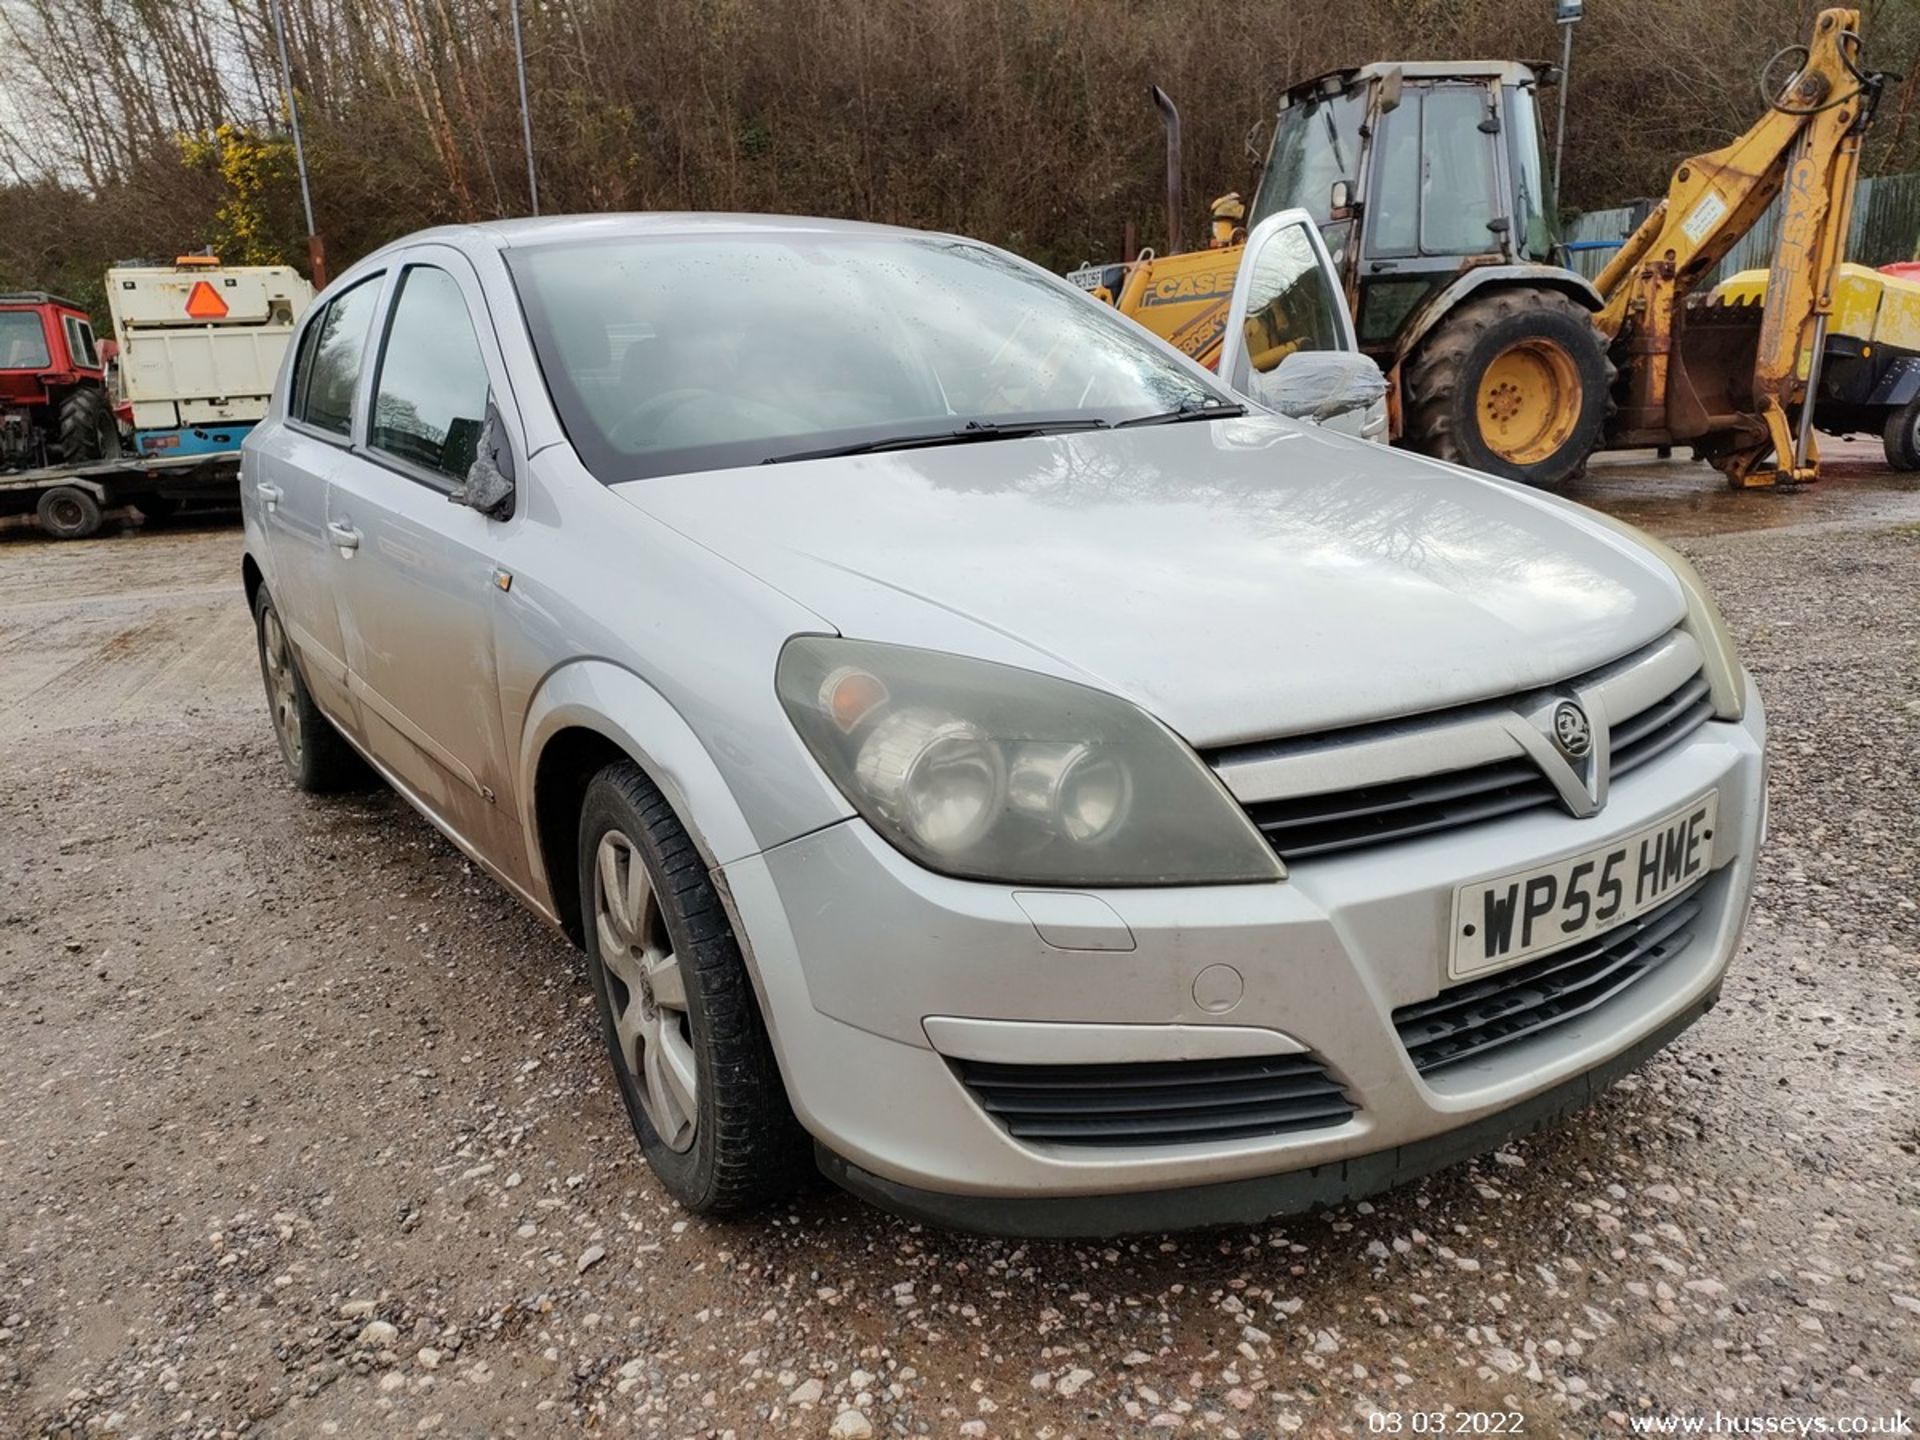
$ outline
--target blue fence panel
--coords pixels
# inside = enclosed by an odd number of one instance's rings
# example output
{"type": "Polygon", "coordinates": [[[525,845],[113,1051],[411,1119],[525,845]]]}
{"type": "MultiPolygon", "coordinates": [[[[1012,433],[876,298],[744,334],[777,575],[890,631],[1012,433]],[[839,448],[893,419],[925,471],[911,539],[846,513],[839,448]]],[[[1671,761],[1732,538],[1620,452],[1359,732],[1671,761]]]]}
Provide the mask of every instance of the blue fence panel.
{"type": "MultiPolygon", "coordinates": [[[[1863,179],[1859,181],[1846,258],[1870,266],[1920,258],[1920,173],[1863,179]]],[[[1630,232],[1634,211],[1628,206],[1582,213],[1564,224],[1568,264],[1590,280],[1598,275],[1630,232]]],[[[1710,285],[1742,270],[1768,266],[1778,237],[1780,204],[1776,201],[1747,235],[1738,242],[1710,279],[1710,285]]]]}

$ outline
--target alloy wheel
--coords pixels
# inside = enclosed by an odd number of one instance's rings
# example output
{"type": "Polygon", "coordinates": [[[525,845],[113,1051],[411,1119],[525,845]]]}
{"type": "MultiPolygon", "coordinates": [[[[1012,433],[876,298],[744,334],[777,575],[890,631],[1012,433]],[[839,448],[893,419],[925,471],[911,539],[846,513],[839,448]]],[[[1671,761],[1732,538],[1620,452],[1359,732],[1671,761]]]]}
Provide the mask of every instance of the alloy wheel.
{"type": "Polygon", "coordinates": [[[595,860],[593,895],[597,946],[622,1065],[635,1082],[638,1101],[661,1142],[677,1153],[691,1148],[695,1137],[698,1083],[685,981],[649,871],[633,842],[622,832],[610,830],[600,840],[595,860]]]}
{"type": "Polygon", "coordinates": [[[289,764],[297,771],[302,760],[303,736],[296,684],[290,651],[285,633],[275,611],[269,608],[263,611],[261,622],[261,645],[273,725],[289,764]]]}

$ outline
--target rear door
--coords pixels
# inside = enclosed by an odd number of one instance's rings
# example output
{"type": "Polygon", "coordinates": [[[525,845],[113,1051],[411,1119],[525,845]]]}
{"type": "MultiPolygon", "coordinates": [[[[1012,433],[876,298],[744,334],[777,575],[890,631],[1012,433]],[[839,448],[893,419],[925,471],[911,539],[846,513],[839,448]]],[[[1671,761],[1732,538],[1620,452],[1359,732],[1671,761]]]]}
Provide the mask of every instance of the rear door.
{"type": "Polygon", "coordinates": [[[298,653],[303,677],[318,706],[344,728],[357,733],[359,728],[347,681],[346,649],[334,592],[335,538],[328,534],[328,487],[351,445],[358,389],[385,276],[376,273],[341,292],[313,314],[299,336],[282,423],[260,427],[247,446],[253,461],[246,483],[252,484],[269,550],[271,587],[282,622],[298,653]]]}
{"type": "Polygon", "coordinates": [[[372,751],[443,825],[508,874],[522,873],[525,848],[515,814],[499,701],[494,643],[494,608],[509,578],[497,566],[498,551],[515,520],[495,520],[448,499],[472,464],[491,401],[510,430],[511,399],[477,278],[464,256],[447,247],[425,246],[407,251],[399,265],[373,354],[366,422],[354,449],[341,457],[330,491],[328,528],[349,547],[337,551],[332,580],[340,601],[349,680],[372,751]]]}
{"type": "MultiPolygon", "coordinates": [[[[1237,392],[1274,409],[1279,382],[1276,371],[1288,355],[1303,351],[1359,352],[1354,329],[1331,257],[1311,214],[1298,208],[1275,213],[1256,226],[1247,239],[1229,308],[1219,373],[1237,392]]],[[[1388,419],[1384,397],[1365,410],[1339,415],[1325,422],[1325,427],[1367,439],[1386,440],[1388,419]]]]}

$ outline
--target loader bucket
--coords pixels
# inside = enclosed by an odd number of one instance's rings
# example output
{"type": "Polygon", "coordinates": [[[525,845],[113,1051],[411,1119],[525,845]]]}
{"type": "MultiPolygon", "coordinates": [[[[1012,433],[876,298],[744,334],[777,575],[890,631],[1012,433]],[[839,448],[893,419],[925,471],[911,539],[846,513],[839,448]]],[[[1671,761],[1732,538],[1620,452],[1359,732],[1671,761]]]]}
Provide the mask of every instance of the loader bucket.
{"type": "Polygon", "coordinates": [[[1667,389],[1667,427],[1675,441],[1688,442],[1709,459],[1768,443],[1753,383],[1763,310],[1761,303],[1694,297],[1678,316],[1667,389]]]}

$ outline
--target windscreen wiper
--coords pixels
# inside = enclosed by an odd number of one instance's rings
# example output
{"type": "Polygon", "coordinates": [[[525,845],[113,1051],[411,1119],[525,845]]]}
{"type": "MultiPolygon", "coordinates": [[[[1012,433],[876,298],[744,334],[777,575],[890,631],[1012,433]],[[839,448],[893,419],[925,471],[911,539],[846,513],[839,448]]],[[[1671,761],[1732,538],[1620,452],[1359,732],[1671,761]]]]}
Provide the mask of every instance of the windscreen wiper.
{"type": "Polygon", "coordinates": [[[1237,403],[1208,400],[1200,403],[1187,402],[1175,409],[1131,418],[1115,422],[1112,428],[1119,429],[1189,421],[1239,417],[1247,414],[1246,406],[1237,403]]]}
{"type": "Polygon", "coordinates": [[[1096,416],[991,422],[971,419],[959,428],[888,436],[845,444],[766,457],[761,463],[772,464],[903,450],[1110,428],[1108,422],[1096,416]]]}

